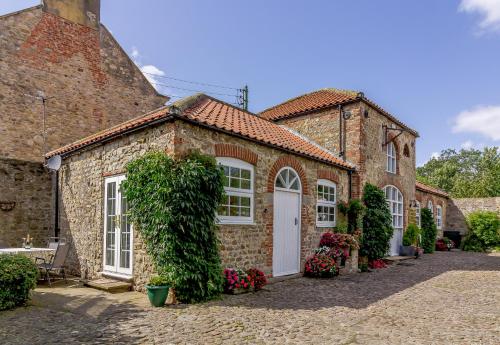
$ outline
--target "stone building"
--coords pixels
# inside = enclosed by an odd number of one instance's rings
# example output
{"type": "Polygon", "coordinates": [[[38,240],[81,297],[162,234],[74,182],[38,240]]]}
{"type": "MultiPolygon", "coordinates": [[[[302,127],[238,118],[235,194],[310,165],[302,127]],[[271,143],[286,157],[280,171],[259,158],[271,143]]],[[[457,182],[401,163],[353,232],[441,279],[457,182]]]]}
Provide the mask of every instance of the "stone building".
{"type": "Polygon", "coordinates": [[[29,232],[35,239],[35,244],[43,244],[47,237],[54,234],[51,215],[52,193],[51,178],[42,166],[44,154],[50,150],[127,120],[139,114],[164,105],[168,98],[159,94],[147,80],[100,21],[100,0],[44,0],[42,5],[0,16],[0,157],[0,241],[3,245],[20,246],[22,237],[29,232]]]}
{"type": "MultiPolygon", "coordinates": [[[[416,140],[419,134],[359,92],[334,89],[322,89],[292,99],[261,112],[260,116],[271,121],[290,127],[328,149],[337,153],[346,160],[356,165],[356,173],[353,177],[353,197],[360,197],[365,184],[370,183],[384,189],[393,217],[394,235],[391,241],[391,255],[398,255],[403,233],[415,211],[416,201],[415,187],[416,177],[416,140]]],[[[420,191],[427,195],[427,191],[420,191]]]]}
{"type": "Polygon", "coordinates": [[[122,213],[119,185],[125,178],[125,164],[151,150],[163,151],[176,157],[193,149],[214,156],[223,167],[230,183],[224,188],[228,197],[218,210],[219,233],[223,266],[257,267],[276,276],[300,273],[305,259],[319,243],[320,234],[336,225],[337,203],[349,199],[349,177],[354,170],[354,165],[344,161],[328,150],[285,127],[276,125],[253,114],[204,95],[197,95],[111,128],[51,152],[46,156],[62,155],[63,163],[60,171],[61,217],[61,232],[75,246],[70,260],[72,269],[89,280],[100,275],[132,280],[139,289],[148,278],[153,270],[141,239],[122,213]]]}
{"type": "Polygon", "coordinates": [[[420,208],[428,208],[431,212],[435,220],[438,231],[438,236],[442,237],[447,226],[447,211],[449,200],[449,195],[445,192],[441,190],[424,184],[416,181],[416,222],[419,227],[421,222],[420,215],[420,208]]]}

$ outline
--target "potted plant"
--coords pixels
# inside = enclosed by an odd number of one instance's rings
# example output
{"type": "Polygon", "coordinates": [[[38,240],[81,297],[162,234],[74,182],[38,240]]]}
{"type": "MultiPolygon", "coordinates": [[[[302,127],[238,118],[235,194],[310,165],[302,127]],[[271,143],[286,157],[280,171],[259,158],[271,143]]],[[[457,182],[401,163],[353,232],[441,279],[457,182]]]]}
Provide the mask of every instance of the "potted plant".
{"type": "Polygon", "coordinates": [[[415,256],[417,248],[416,244],[417,244],[418,237],[419,233],[419,229],[417,225],[413,224],[409,224],[403,236],[403,241],[402,239],[403,244],[400,248],[400,255],[405,256],[415,256]]]}
{"type": "Polygon", "coordinates": [[[171,285],[169,281],[165,276],[160,275],[158,276],[154,276],[150,279],[149,283],[146,287],[149,300],[152,306],[156,307],[160,307],[164,305],[168,295],[169,289],[171,285]]]}

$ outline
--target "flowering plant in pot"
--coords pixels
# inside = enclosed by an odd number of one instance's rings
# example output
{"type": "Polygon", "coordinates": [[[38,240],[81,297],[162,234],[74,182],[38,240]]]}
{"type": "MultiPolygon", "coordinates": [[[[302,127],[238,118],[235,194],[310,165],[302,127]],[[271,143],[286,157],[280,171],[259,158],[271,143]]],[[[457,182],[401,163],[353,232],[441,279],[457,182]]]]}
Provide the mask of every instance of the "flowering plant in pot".
{"type": "Polygon", "coordinates": [[[453,248],[455,247],[454,242],[448,238],[446,237],[445,237],[438,239],[436,242],[436,250],[439,251],[449,251],[453,248]]]}
{"type": "Polygon", "coordinates": [[[246,292],[253,290],[257,291],[263,288],[267,284],[267,280],[265,274],[261,271],[255,268],[252,268],[246,271],[239,269],[230,268],[226,268],[224,271],[225,282],[224,285],[224,293],[238,294],[246,292]]]}
{"type": "Polygon", "coordinates": [[[407,228],[403,235],[402,246],[400,246],[400,255],[405,256],[415,256],[417,249],[417,243],[420,230],[417,225],[410,223],[407,228]]]}
{"type": "Polygon", "coordinates": [[[316,253],[309,257],[308,257],[305,264],[304,275],[310,277],[319,277],[323,278],[332,277],[336,274],[338,270],[335,259],[331,256],[326,254],[320,253],[316,253]]]}
{"type": "Polygon", "coordinates": [[[171,285],[170,281],[164,276],[160,275],[151,277],[149,283],[145,286],[146,288],[149,300],[152,306],[156,307],[160,307],[164,305],[168,295],[169,289],[171,285]]]}

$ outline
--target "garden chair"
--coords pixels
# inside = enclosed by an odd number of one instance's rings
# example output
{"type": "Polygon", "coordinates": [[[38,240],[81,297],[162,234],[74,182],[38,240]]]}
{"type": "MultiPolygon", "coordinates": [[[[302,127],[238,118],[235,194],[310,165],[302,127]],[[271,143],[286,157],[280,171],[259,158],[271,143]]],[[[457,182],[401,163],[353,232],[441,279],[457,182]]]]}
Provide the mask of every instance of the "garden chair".
{"type": "Polygon", "coordinates": [[[40,271],[41,275],[44,279],[48,281],[49,286],[51,286],[50,274],[54,273],[62,276],[66,283],[65,265],[65,261],[69,250],[69,245],[66,243],[62,244],[58,242],[57,248],[55,254],[50,256],[49,262],[44,258],[39,257],[35,258],[35,262],[40,271]]]}

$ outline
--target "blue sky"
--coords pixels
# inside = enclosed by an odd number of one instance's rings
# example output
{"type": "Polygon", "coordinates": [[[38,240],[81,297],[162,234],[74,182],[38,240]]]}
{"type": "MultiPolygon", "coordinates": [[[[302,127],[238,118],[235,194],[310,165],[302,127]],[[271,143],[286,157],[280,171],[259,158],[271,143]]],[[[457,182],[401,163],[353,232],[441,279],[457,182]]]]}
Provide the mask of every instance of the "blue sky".
{"type": "MultiPolygon", "coordinates": [[[[389,0],[365,1],[229,1],[102,0],[101,20],[112,32],[123,47],[145,71],[188,80],[238,87],[248,84],[250,89],[250,110],[259,111],[290,98],[319,88],[330,87],[359,90],[421,134],[417,144],[417,165],[423,164],[434,153],[447,148],[498,146],[500,141],[500,0],[412,1],[389,0]]],[[[229,94],[236,90],[214,88],[155,77],[158,82],[173,86],[229,94]]],[[[39,4],[36,0],[14,0],[0,2],[0,14],[39,4]]],[[[160,91],[177,96],[189,95],[188,91],[157,85],[160,91]]],[[[224,100],[235,101],[231,96],[221,96],[224,100]]]]}

